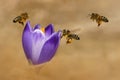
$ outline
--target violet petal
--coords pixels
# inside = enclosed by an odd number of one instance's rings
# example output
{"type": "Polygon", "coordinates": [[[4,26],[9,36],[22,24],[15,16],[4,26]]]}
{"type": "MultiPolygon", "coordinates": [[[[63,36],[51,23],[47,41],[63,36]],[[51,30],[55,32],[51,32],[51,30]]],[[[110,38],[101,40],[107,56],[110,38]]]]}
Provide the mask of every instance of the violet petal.
{"type": "Polygon", "coordinates": [[[48,61],[52,59],[53,55],[54,56],[59,45],[60,39],[60,32],[54,32],[56,33],[52,33],[54,34],[47,40],[43,46],[43,48],[42,48],[38,62],[39,63],[43,63],[48,61]]]}
{"type": "Polygon", "coordinates": [[[38,42],[39,40],[39,42],[45,38],[45,34],[39,29],[35,29],[37,30],[34,30],[32,34],[33,35],[33,39],[32,37],[34,43],[38,42]]]}
{"type": "Polygon", "coordinates": [[[45,29],[45,34],[46,36],[50,36],[54,31],[53,25],[51,24],[49,24],[45,29]]]}
{"type": "Polygon", "coordinates": [[[23,48],[26,56],[28,59],[31,59],[32,49],[32,29],[30,25],[30,22],[27,22],[23,32],[22,39],[23,48]]]}
{"type": "Polygon", "coordinates": [[[35,25],[35,26],[33,30],[38,29],[40,29],[40,25],[39,24],[35,25]]]}
{"type": "Polygon", "coordinates": [[[45,43],[45,37],[44,33],[40,30],[36,29],[33,34],[33,42],[31,43],[33,43],[32,47],[33,45],[32,50],[32,59],[31,59],[33,64],[36,64],[38,61],[40,53],[44,43],[45,43]]]}

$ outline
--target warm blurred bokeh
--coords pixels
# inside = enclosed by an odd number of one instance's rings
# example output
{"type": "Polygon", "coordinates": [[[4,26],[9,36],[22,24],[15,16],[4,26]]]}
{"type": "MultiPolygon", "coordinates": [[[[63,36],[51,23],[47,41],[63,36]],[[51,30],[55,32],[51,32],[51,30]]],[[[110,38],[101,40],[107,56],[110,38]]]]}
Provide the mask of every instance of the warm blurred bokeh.
{"type": "Polygon", "coordinates": [[[120,1],[118,0],[1,0],[0,3],[0,80],[120,80],[120,25],[120,14],[120,4],[119,6],[120,1]],[[59,48],[55,57],[49,62],[42,66],[35,66],[29,65],[24,54],[22,47],[21,40],[22,32],[24,27],[19,24],[15,24],[12,22],[13,18],[14,18],[22,12],[28,12],[30,18],[29,18],[32,26],[33,26],[38,23],[42,26],[46,26],[51,23],[54,24],[56,30],[67,28],[65,29],[81,29],[78,32],[81,39],[80,41],[73,41],[73,43],[66,46],[65,39],[62,39],[59,48]],[[96,12],[107,17],[109,19],[109,23],[104,23],[98,28],[96,23],[89,19],[88,13],[96,12]]]}

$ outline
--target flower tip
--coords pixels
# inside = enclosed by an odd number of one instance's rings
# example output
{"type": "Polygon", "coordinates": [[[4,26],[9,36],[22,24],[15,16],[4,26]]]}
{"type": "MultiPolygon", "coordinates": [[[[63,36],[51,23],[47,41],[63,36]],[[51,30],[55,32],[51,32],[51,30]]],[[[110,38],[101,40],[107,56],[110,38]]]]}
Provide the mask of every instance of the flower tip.
{"type": "Polygon", "coordinates": [[[45,32],[46,36],[50,36],[53,32],[54,34],[54,29],[53,24],[49,24],[45,29],[45,32]]]}
{"type": "Polygon", "coordinates": [[[27,20],[26,25],[30,24],[30,21],[28,21],[27,20]]]}
{"type": "Polygon", "coordinates": [[[27,21],[26,25],[25,26],[24,31],[28,30],[31,31],[32,29],[31,24],[30,26],[30,21],[27,21]]]}
{"type": "Polygon", "coordinates": [[[35,26],[33,30],[38,29],[40,29],[40,25],[39,24],[35,25],[35,26]]]}
{"type": "Polygon", "coordinates": [[[45,30],[49,30],[48,29],[52,31],[50,32],[54,32],[54,25],[53,24],[49,24],[45,29],[45,30]]]}

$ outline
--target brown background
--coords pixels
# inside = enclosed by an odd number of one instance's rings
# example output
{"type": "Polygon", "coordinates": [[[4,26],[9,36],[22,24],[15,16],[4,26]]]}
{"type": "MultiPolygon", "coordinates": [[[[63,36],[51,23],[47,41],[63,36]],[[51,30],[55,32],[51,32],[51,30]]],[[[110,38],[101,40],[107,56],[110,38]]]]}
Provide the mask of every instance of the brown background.
{"type": "Polygon", "coordinates": [[[118,0],[1,0],[0,3],[0,80],[120,80],[120,25],[120,14],[120,5],[119,7],[120,1],[118,0]],[[23,51],[21,41],[22,32],[24,27],[19,24],[15,24],[12,22],[13,18],[14,18],[22,12],[28,12],[30,17],[31,25],[33,26],[38,23],[42,26],[46,26],[51,23],[54,24],[56,30],[67,28],[65,29],[72,29],[70,30],[78,29],[77,34],[78,32],[81,39],[80,41],[73,41],[72,44],[66,45],[65,43],[65,39],[62,39],[59,48],[55,57],[49,62],[41,66],[35,66],[29,65],[23,51]],[[109,18],[109,23],[104,23],[98,28],[96,23],[89,19],[88,13],[96,12],[109,18]]]}

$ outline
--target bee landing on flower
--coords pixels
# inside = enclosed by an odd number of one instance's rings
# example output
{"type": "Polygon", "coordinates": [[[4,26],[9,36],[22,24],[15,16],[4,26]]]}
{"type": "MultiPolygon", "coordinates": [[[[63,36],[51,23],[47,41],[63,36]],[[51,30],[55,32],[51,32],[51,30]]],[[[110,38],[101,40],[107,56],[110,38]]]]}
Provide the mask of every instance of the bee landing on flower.
{"type": "Polygon", "coordinates": [[[58,48],[60,41],[61,35],[61,31],[55,32],[54,33],[54,28],[52,24],[48,25],[45,29],[42,28],[38,25],[36,25],[33,29],[31,26],[29,21],[28,21],[25,26],[22,37],[22,42],[24,51],[26,56],[28,60],[29,61],[33,64],[35,65],[40,64],[47,62],[51,60],[55,54],[58,48]]]}

